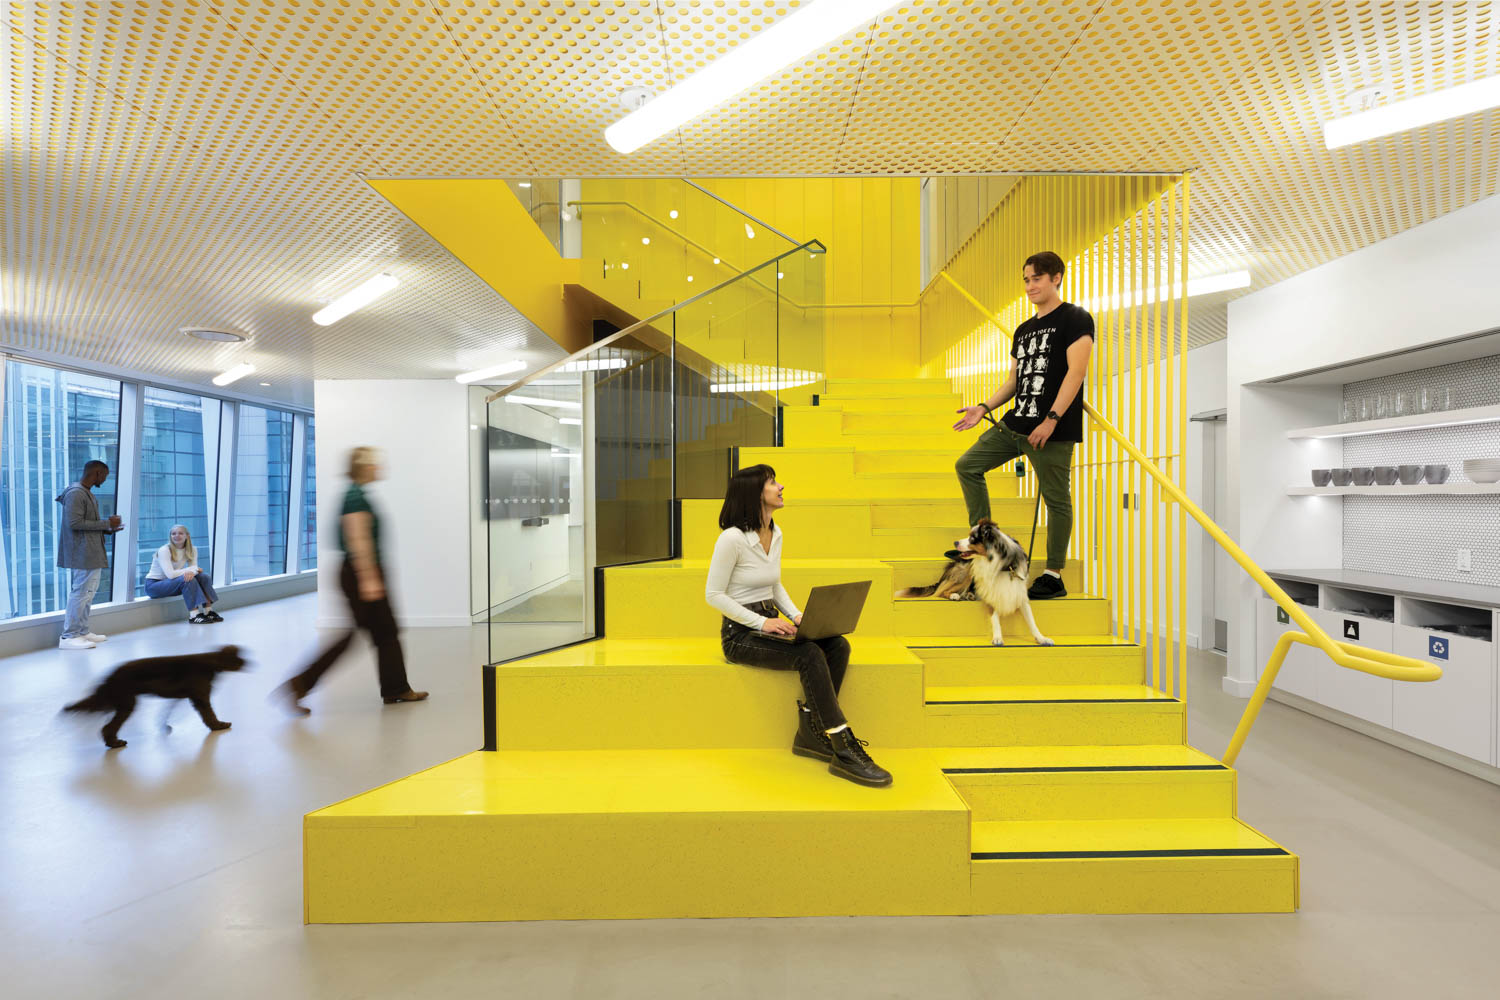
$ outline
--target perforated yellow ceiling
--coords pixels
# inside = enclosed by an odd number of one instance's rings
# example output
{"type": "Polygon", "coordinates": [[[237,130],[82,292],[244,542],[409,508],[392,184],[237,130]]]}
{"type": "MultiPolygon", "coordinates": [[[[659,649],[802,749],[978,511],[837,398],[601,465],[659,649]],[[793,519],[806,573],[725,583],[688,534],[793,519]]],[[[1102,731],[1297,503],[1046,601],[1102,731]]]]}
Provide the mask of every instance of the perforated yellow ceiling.
{"type": "MultiPolygon", "coordinates": [[[[156,365],[174,377],[203,378],[237,349],[280,379],[303,369],[330,376],[450,372],[457,356],[483,354],[499,335],[544,351],[509,309],[368,191],[357,175],[732,175],[1194,169],[1193,271],[1251,268],[1260,287],[1496,192],[1500,112],[1491,112],[1330,153],[1321,147],[1320,122],[1356,108],[1358,91],[1379,84],[1388,101],[1500,72],[1494,4],[1112,0],[1045,4],[1008,0],[904,4],[690,125],[626,158],[604,144],[603,128],[623,115],[617,96],[628,85],[662,90],[792,12],[800,3],[715,0],[395,0],[153,0],[5,0],[6,249],[0,283],[6,343],[117,364],[156,365]],[[385,303],[325,331],[305,318],[337,284],[378,267],[408,268],[409,281],[385,303]],[[245,349],[185,345],[175,328],[192,323],[238,327],[255,338],[245,349]]],[[[1192,342],[1223,336],[1223,308],[1194,309],[1192,342]]]]}

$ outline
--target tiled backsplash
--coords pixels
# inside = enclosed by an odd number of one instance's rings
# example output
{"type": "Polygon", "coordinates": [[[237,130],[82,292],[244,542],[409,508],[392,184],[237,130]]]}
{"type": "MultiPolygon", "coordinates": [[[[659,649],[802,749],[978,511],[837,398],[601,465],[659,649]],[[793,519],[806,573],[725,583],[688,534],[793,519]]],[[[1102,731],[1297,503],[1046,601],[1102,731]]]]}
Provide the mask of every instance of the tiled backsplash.
{"type": "MultiPolygon", "coordinates": [[[[1345,568],[1484,585],[1500,585],[1500,496],[1413,496],[1409,498],[1346,496],[1343,501],[1343,547],[1345,568]],[[1472,551],[1472,573],[1457,570],[1457,550],[1465,548],[1472,551]]],[[[1443,464],[1450,466],[1450,483],[1464,481],[1463,459],[1500,456],[1500,423],[1487,423],[1343,438],[1344,466],[1443,464]]],[[[1344,385],[1344,400],[1428,389],[1450,389],[1453,409],[1500,404],[1500,355],[1344,385]]]]}

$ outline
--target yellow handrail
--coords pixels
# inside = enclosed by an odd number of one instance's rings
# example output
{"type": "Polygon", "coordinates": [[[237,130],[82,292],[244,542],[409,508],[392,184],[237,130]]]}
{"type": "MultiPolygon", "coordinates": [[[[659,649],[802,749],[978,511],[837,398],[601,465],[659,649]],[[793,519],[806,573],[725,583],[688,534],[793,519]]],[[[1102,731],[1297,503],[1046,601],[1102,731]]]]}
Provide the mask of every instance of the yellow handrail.
{"type": "MultiPolygon", "coordinates": [[[[1247,554],[1138,448],[1085,400],[1082,406],[1093,422],[1126,451],[1156,482],[1161,489],[1197,522],[1207,533],[1288,615],[1304,631],[1283,633],[1271,655],[1222,761],[1227,765],[1233,764],[1256,718],[1292,642],[1300,642],[1317,647],[1339,666],[1394,680],[1418,682],[1434,681],[1442,676],[1441,668],[1429,662],[1333,640],[1247,554]]],[[[997,324],[1001,321],[945,271],[941,275],[981,312],[997,324]]]]}

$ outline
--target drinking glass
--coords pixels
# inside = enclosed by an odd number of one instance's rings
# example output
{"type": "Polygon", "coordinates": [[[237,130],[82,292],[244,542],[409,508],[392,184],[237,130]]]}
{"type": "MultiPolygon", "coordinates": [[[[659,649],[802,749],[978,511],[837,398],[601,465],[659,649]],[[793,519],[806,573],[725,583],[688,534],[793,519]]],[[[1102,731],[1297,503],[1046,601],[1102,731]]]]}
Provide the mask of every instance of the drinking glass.
{"type": "Polygon", "coordinates": [[[1433,394],[1429,386],[1424,386],[1419,390],[1418,397],[1418,411],[1422,413],[1427,413],[1432,411],[1433,407],[1433,394]]]}
{"type": "Polygon", "coordinates": [[[1359,419],[1362,421],[1371,419],[1372,415],[1371,397],[1365,396],[1360,398],[1358,405],[1359,419]]]}
{"type": "Polygon", "coordinates": [[[1340,422],[1351,422],[1358,418],[1358,404],[1353,400],[1344,400],[1341,405],[1340,414],[1340,422]]]}
{"type": "Polygon", "coordinates": [[[1391,415],[1392,406],[1391,393],[1381,393],[1376,397],[1375,410],[1375,419],[1385,419],[1391,415]]]}

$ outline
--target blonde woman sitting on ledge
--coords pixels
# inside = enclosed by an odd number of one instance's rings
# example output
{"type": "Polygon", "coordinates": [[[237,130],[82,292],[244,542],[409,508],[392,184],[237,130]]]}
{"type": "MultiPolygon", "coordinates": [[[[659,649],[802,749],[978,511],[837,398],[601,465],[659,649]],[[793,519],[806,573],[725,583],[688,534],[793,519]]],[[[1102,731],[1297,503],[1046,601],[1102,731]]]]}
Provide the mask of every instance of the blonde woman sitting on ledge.
{"type": "Polygon", "coordinates": [[[208,575],[197,565],[197,553],[186,525],[172,525],[169,534],[169,541],[157,550],[144,583],[146,594],[153,599],[181,595],[189,613],[188,622],[195,624],[218,623],[224,619],[212,609],[217,597],[208,575]]]}

